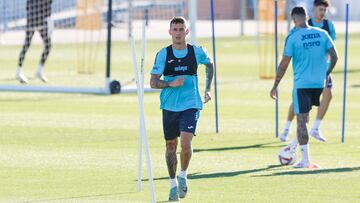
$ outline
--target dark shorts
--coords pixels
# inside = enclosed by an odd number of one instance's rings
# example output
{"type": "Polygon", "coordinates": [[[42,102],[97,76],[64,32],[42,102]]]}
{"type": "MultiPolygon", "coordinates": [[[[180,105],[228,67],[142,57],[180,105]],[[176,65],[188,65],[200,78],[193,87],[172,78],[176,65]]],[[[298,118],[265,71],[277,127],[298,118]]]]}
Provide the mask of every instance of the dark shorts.
{"type": "Polygon", "coordinates": [[[330,88],[330,90],[333,86],[333,82],[331,77],[329,77],[329,79],[326,84],[325,86],[326,88],[330,88]]]}
{"type": "Polygon", "coordinates": [[[190,109],[183,111],[179,112],[175,112],[166,110],[163,110],[163,128],[164,136],[165,140],[172,140],[178,137],[179,136],[181,131],[188,132],[194,134],[195,134],[198,118],[199,120],[199,112],[201,112],[197,109],[190,109]]]}
{"type": "Polygon", "coordinates": [[[296,88],[298,89],[294,89],[293,95],[294,109],[295,114],[303,113],[307,113],[311,110],[313,105],[318,106],[319,106],[320,102],[320,96],[323,90],[323,88],[296,88]]]}

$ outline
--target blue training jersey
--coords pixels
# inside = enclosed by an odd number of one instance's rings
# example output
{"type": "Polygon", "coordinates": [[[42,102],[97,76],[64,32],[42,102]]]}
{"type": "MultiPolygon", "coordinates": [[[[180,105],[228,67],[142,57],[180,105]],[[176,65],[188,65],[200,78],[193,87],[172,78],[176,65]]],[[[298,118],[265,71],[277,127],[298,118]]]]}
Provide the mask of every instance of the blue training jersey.
{"type": "MultiPolygon", "coordinates": [[[[329,34],[333,41],[337,40],[336,39],[336,34],[334,24],[331,22],[333,21],[327,20],[329,28],[329,34]]],[[[314,27],[323,28],[324,26],[324,20],[323,20],[319,23],[318,23],[312,18],[310,19],[312,23],[313,28],[314,27]]]]}
{"type": "Polygon", "coordinates": [[[293,61],[294,88],[324,88],[324,81],[326,76],[326,72],[328,68],[327,59],[327,52],[330,48],[334,47],[334,42],[330,37],[327,32],[319,28],[311,27],[306,28],[299,28],[294,30],[287,36],[284,49],[283,56],[292,57],[293,61]]]}
{"type": "MultiPolygon", "coordinates": [[[[198,79],[197,75],[180,75],[178,76],[164,76],[163,81],[172,81],[179,77],[185,77],[184,85],[180,87],[170,87],[162,89],[160,96],[160,108],[163,109],[176,112],[182,111],[193,108],[198,109],[203,109],[203,102],[202,102],[198,87],[198,79]]],[[[157,53],[154,65],[152,69],[151,74],[163,75],[165,68],[167,55],[167,51],[166,46],[157,53]]],[[[197,65],[202,64],[209,64],[211,60],[209,54],[205,48],[193,45],[194,51],[195,56],[197,65]]],[[[182,49],[184,50],[179,50],[172,48],[173,53],[176,58],[180,59],[186,57],[188,53],[188,48],[182,49]]]]}

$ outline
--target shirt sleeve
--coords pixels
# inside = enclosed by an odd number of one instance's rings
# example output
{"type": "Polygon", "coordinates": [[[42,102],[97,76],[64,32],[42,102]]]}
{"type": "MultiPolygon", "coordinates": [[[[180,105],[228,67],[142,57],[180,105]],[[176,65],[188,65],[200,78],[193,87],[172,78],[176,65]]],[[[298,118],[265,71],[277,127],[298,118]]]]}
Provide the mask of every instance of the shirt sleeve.
{"type": "Polygon", "coordinates": [[[211,60],[211,58],[209,54],[205,48],[200,46],[194,46],[194,50],[197,62],[199,63],[197,64],[209,64],[211,60]]]}
{"type": "Polygon", "coordinates": [[[166,62],[166,48],[164,48],[158,52],[155,58],[155,61],[153,67],[151,71],[151,74],[155,74],[162,75],[164,71],[166,62]]]}
{"type": "Polygon", "coordinates": [[[290,35],[288,35],[285,41],[284,49],[283,54],[283,56],[287,56],[292,57],[293,55],[293,49],[291,40],[290,35]]]}
{"type": "Polygon", "coordinates": [[[334,24],[330,21],[328,21],[329,23],[328,22],[329,26],[330,36],[334,42],[336,39],[336,34],[334,24]]]}
{"type": "Polygon", "coordinates": [[[333,47],[335,46],[334,43],[334,42],[330,36],[329,37],[328,33],[325,33],[326,37],[326,43],[325,41],[326,49],[327,50],[328,50],[333,47]]]}

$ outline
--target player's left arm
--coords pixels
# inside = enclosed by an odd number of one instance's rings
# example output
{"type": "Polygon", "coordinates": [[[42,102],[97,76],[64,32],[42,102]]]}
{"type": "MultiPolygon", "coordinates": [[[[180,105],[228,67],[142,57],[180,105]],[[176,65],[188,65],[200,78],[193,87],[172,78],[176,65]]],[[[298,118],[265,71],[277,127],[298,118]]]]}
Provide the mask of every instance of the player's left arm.
{"type": "Polygon", "coordinates": [[[205,64],[206,68],[206,83],[204,99],[204,103],[206,103],[211,100],[211,86],[214,74],[214,65],[212,61],[210,60],[208,64],[205,64]]]}
{"type": "Polygon", "coordinates": [[[283,56],[283,57],[278,67],[277,73],[276,76],[273,87],[272,88],[270,93],[270,97],[274,99],[277,99],[276,91],[279,84],[281,80],[285,74],[289,64],[291,60],[291,57],[289,56],[283,56]]]}
{"type": "Polygon", "coordinates": [[[212,60],[210,56],[205,48],[200,46],[194,46],[194,48],[196,55],[197,60],[199,64],[204,64],[206,68],[206,81],[204,97],[204,103],[206,103],[210,101],[211,99],[211,86],[214,74],[214,65],[212,60]]]}

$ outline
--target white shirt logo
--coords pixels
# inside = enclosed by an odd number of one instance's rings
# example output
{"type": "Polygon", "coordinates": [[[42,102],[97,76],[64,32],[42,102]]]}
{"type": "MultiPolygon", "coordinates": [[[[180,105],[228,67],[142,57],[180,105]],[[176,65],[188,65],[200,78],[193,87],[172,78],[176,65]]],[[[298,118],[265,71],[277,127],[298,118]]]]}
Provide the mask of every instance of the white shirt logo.
{"type": "Polygon", "coordinates": [[[188,126],[188,129],[193,129],[195,127],[193,126],[188,126]]]}
{"type": "Polygon", "coordinates": [[[170,63],[171,63],[175,60],[172,59],[167,62],[170,63]]]}

